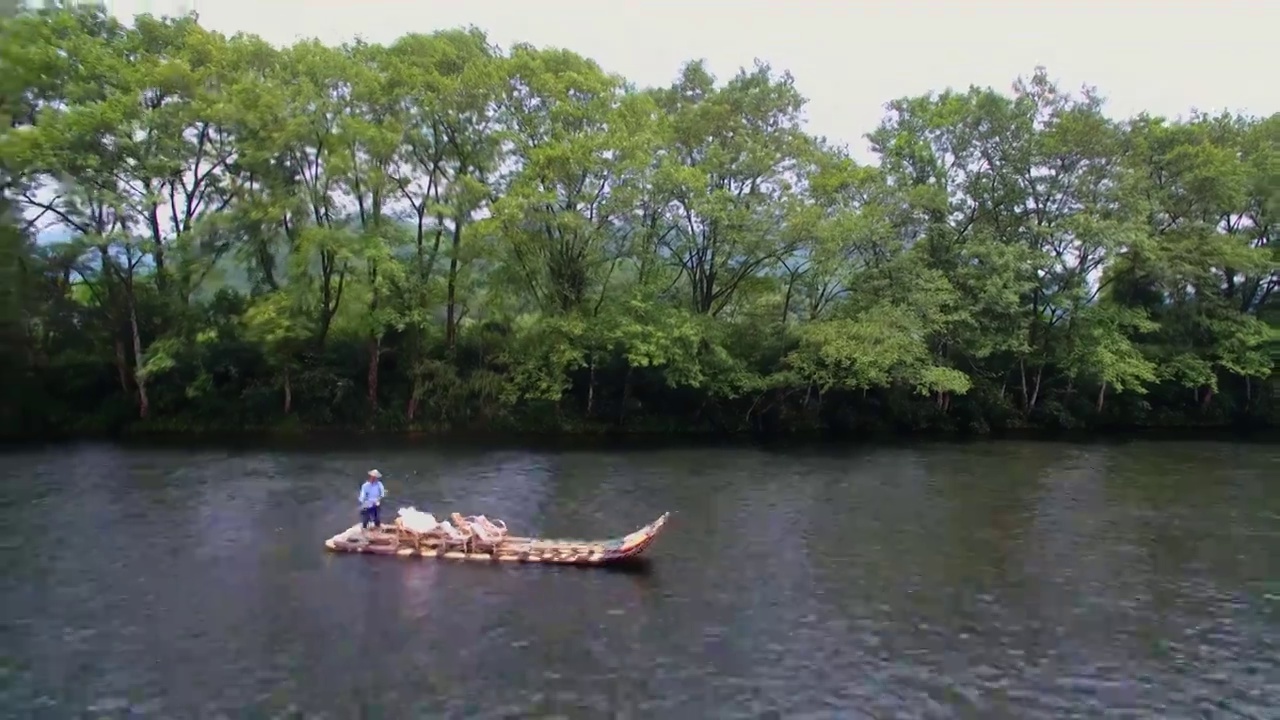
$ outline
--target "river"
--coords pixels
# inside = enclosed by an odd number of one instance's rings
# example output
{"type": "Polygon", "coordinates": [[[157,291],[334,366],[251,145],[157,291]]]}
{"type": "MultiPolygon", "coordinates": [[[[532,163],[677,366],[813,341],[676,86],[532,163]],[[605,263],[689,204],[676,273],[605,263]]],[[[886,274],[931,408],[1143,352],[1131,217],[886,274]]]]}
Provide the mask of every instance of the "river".
{"type": "Polygon", "coordinates": [[[7,717],[624,718],[849,718],[1280,717],[1280,446],[1271,444],[1143,441],[1085,444],[1008,441],[839,448],[506,449],[463,445],[185,448],[79,444],[29,448],[0,454],[0,609],[0,713],[7,717]],[[518,533],[614,537],[673,512],[643,571],[487,565],[325,553],[322,540],[356,521],[357,486],[371,466],[384,472],[390,515],[399,504],[500,516],[518,533]]]}

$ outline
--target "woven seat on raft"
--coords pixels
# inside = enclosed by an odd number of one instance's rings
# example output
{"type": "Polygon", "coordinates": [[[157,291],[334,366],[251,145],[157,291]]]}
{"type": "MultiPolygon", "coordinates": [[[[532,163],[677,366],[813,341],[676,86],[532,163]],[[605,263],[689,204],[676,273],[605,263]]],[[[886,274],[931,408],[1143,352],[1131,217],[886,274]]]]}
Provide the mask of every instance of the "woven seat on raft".
{"type": "Polygon", "coordinates": [[[445,520],[438,527],[439,537],[444,541],[446,548],[452,546],[459,547],[465,551],[469,551],[473,540],[473,535],[469,528],[465,526],[456,527],[445,520]]]}
{"type": "Polygon", "coordinates": [[[447,550],[454,546],[466,550],[470,541],[470,534],[465,530],[456,528],[448,522],[437,521],[433,515],[419,511],[414,507],[400,508],[395,524],[396,535],[399,542],[420,548],[441,547],[447,550]]]}
{"type": "Polygon", "coordinates": [[[400,541],[415,545],[420,544],[438,529],[439,523],[431,514],[422,512],[411,506],[406,508],[399,508],[394,525],[396,536],[400,541]]]}
{"type": "Polygon", "coordinates": [[[474,527],[477,525],[481,526],[489,535],[501,538],[505,538],[508,531],[506,523],[499,519],[490,519],[483,515],[479,515],[466,518],[469,523],[474,527]]]}
{"type": "Polygon", "coordinates": [[[505,522],[500,525],[494,523],[483,516],[464,517],[455,512],[451,515],[451,519],[460,527],[466,528],[470,532],[472,545],[484,548],[491,551],[496,551],[499,544],[505,539],[506,531],[505,522]]]}

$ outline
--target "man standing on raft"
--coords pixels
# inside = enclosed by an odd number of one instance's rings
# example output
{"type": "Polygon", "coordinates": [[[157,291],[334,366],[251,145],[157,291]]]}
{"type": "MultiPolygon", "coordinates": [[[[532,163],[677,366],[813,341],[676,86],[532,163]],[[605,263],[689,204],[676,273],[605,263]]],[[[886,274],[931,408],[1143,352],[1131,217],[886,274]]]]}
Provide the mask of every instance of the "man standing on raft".
{"type": "Polygon", "coordinates": [[[359,494],[359,500],[361,508],[361,528],[365,530],[371,521],[376,530],[380,525],[379,508],[381,500],[385,497],[386,493],[385,487],[380,480],[381,474],[377,469],[369,470],[367,480],[362,484],[359,494]]]}

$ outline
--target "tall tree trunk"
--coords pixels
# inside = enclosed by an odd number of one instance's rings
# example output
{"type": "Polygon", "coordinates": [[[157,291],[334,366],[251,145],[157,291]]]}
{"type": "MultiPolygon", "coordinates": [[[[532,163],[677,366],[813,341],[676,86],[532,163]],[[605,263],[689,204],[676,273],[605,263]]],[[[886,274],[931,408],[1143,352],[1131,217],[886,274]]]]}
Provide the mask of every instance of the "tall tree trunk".
{"type": "Polygon", "coordinates": [[[346,259],[340,268],[337,267],[337,257],[330,251],[321,251],[321,308],[319,333],[316,341],[318,349],[321,353],[325,350],[329,333],[332,327],[333,320],[339,308],[345,287],[345,280],[348,268],[346,259]],[[335,286],[334,279],[336,273],[337,279],[335,286]]]}
{"type": "Polygon", "coordinates": [[[283,406],[284,414],[287,415],[291,413],[292,405],[291,370],[287,365],[284,370],[284,401],[283,406]]]}
{"type": "Polygon", "coordinates": [[[379,359],[380,355],[380,338],[376,333],[370,336],[369,345],[369,364],[367,378],[367,387],[369,407],[371,416],[376,415],[378,408],[379,359]]]}
{"type": "Polygon", "coordinates": [[[787,285],[782,308],[780,321],[783,326],[786,326],[789,316],[790,306],[797,275],[787,267],[788,273],[787,285]]]}
{"type": "Polygon", "coordinates": [[[447,285],[446,347],[450,352],[455,348],[457,330],[456,325],[456,284],[459,264],[458,259],[462,230],[462,223],[460,219],[455,219],[452,240],[452,247],[447,285]]]}
{"type": "Polygon", "coordinates": [[[1104,410],[1105,396],[1107,388],[1107,382],[1103,381],[1100,387],[1096,403],[1096,411],[1100,413],[1104,410]]]}
{"type": "Polygon", "coordinates": [[[596,384],[596,362],[593,354],[589,368],[589,379],[588,394],[586,408],[586,418],[592,418],[594,410],[594,403],[596,384]]]}
{"type": "Polygon", "coordinates": [[[134,358],[134,380],[137,390],[139,414],[140,419],[146,419],[149,414],[149,401],[145,376],[142,372],[144,361],[140,333],[137,316],[135,297],[130,289],[128,298],[134,358]]]}
{"type": "MultiPolygon", "coordinates": [[[[371,419],[376,417],[378,409],[378,397],[379,367],[381,343],[381,326],[376,324],[369,338],[369,364],[367,376],[367,392],[371,419]]],[[[372,290],[368,309],[370,319],[377,323],[379,303],[378,266],[375,260],[368,263],[368,273],[370,285],[372,290]]],[[[375,210],[380,206],[375,202],[375,210]]]]}
{"type": "Polygon", "coordinates": [[[410,386],[410,394],[406,404],[405,411],[406,422],[412,424],[416,418],[421,391],[421,382],[419,368],[424,354],[421,342],[421,330],[417,325],[411,325],[409,331],[405,353],[408,363],[410,386]]]}
{"type": "Polygon", "coordinates": [[[1034,380],[1028,408],[1028,413],[1036,407],[1038,401],[1038,397],[1041,387],[1044,366],[1042,364],[1037,368],[1034,380]]]}
{"type": "Polygon", "coordinates": [[[123,339],[117,335],[114,342],[115,358],[115,364],[117,369],[119,382],[123,392],[126,394],[130,393],[129,372],[125,346],[123,339]]]}
{"type": "Polygon", "coordinates": [[[1024,413],[1027,412],[1029,405],[1029,393],[1025,365],[1025,361],[1019,358],[1019,373],[1024,413]]]}
{"type": "Polygon", "coordinates": [[[420,388],[420,382],[416,377],[413,381],[412,391],[407,402],[406,413],[406,418],[408,423],[413,423],[416,417],[419,402],[420,388]]]}
{"type": "Polygon", "coordinates": [[[1024,413],[1028,415],[1033,411],[1037,404],[1039,391],[1040,391],[1044,368],[1043,364],[1039,365],[1036,370],[1034,377],[1029,388],[1026,368],[1024,359],[1019,359],[1019,365],[1021,384],[1021,389],[1024,407],[1024,413]]]}

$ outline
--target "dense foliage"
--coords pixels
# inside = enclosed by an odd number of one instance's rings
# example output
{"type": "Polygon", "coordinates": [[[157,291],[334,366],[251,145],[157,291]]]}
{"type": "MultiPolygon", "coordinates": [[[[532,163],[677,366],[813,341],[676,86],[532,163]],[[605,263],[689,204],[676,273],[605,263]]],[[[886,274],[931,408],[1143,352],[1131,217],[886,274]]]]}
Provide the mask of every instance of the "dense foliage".
{"type": "Polygon", "coordinates": [[[801,129],[804,101],[789,76],[760,63],[719,84],[699,62],[682,67],[670,88],[637,88],[571,51],[518,45],[503,52],[474,29],[405,36],[390,45],[300,43],[280,50],[250,35],[221,36],[188,19],[139,18],[128,28],[98,11],[26,13],[0,22],[0,181],[4,186],[2,327],[5,429],[33,432],[131,427],[183,429],[295,426],[414,428],[844,431],[880,428],[979,431],[1001,428],[1261,424],[1277,419],[1277,219],[1280,215],[1280,116],[1109,119],[1096,92],[1067,93],[1040,69],[1005,93],[979,88],[894,100],[870,139],[879,161],[869,167],[801,129]]]}

